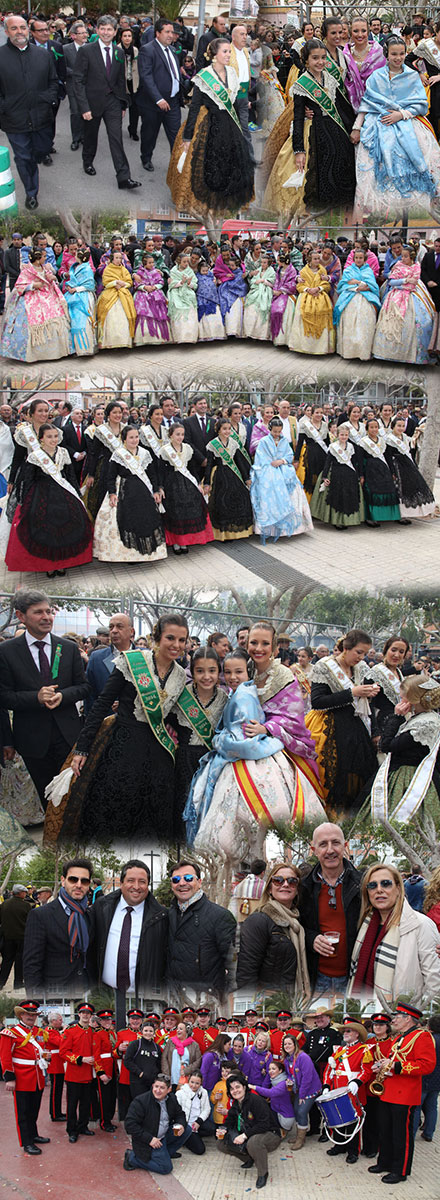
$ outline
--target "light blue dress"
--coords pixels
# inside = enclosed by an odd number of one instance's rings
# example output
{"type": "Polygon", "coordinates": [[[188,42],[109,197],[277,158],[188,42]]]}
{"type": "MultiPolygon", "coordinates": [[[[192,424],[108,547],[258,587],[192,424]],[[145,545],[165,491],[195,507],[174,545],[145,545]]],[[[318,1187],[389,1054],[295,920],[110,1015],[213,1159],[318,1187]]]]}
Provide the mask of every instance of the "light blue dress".
{"type": "Polygon", "coordinates": [[[299,481],[293,466],[293,451],[287,439],[282,435],[277,445],[271,433],[260,439],[256,450],[254,462],[251,472],[251,486],[250,493],[254,519],[255,531],[260,534],[263,545],[269,536],[276,541],[282,536],[289,537],[306,532],[311,532],[313,528],[309,505],[302,485],[299,481]],[[285,464],[278,467],[271,466],[275,459],[286,459],[285,464]]]}
{"type": "Polygon", "coordinates": [[[440,151],[434,134],[429,124],[419,119],[427,116],[428,104],[425,90],[417,72],[406,66],[397,74],[391,77],[387,65],[373,72],[369,77],[359,111],[366,115],[361,129],[356,164],[357,186],[355,208],[370,211],[390,210],[391,214],[404,207],[420,204],[429,211],[433,204],[438,205],[440,193],[440,151]],[[402,119],[390,125],[383,124],[381,120],[388,112],[402,110],[402,119]]]}

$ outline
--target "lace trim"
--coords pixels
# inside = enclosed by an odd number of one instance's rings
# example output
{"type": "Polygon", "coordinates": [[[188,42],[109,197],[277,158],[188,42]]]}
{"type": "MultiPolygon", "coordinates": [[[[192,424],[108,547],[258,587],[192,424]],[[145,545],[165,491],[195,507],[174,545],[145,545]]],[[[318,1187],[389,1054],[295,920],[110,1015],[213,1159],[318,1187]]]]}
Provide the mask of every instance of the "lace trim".
{"type": "MultiPolygon", "coordinates": [[[[212,702],[203,710],[206,716],[215,730],[228,699],[227,694],[219,688],[215,697],[212,702]]],[[[194,730],[189,720],[179,706],[176,706],[175,713],[179,724],[183,727],[191,729],[191,735],[189,741],[189,745],[199,745],[203,744],[202,740],[194,730]]],[[[193,687],[192,683],[188,685],[188,690],[194,695],[193,687]]]]}
{"type": "Polygon", "coordinates": [[[432,750],[440,734],[440,714],[432,712],[418,714],[411,717],[401,726],[397,732],[397,736],[402,733],[410,733],[414,741],[421,744],[426,745],[432,750]]]}
{"type": "MultiPolygon", "coordinates": [[[[239,89],[239,84],[238,75],[232,67],[227,67],[226,73],[227,90],[232,104],[234,103],[239,89]]],[[[225,107],[222,101],[216,97],[212,90],[204,80],[198,74],[195,80],[196,85],[202,93],[212,100],[221,111],[225,111],[225,107]]],[[[214,72],[215,82],[218,83],[218,79],[214,72]]]]}
{"type": "MultiPolygon", "coordinates": [[[[240,450],[240,447],[236,441],[231,437],[230,437],[226,446],[226,449],[231,458],[234,458],[237,450],[240,450]]],[[[221,455],[219,450],[214,447],[212,442],[209,443],[209,448],[215,456],[221,459],[221,455]]]]}
{"type": "Polygon", "coordinates": [[[267,675],[265,684],[258,686],[258,673],[254,678],[254,682],[257,688],[258,697],[263,708],[264,702],[270,699],[294,681],[294,677],[288,667],[281,663],[279,659],[275,659],[267,675]]]}
{"type": "MultiPolygon", "coordinates": [[[[186,677],[185,671],[179,664],[174,663],[172,671],[166,682],[165,693],[162,703],[162,711],[164,719],[168,716],[185,685],[186,677]]],[[[114,665],[121,673],[126,681],[133,684],[133,680],[124,656],[119,654],[114,661],[114,665]]],[[[140,700],[137,693],[134,704],[134,716],[137,721],[149,724],[140,700]]],[[[142,651],[151,673],[159,685],[154,667],[153,654],[152,650],[144,649],[142,651]]]]}
{"type": "Polygon", "coordinates": [[[395,675],[383,664],[379,663],[374,666],[368,671],[368,675],[376,682],[380,684],[381,689],[389,701],[394,705],[400,700],[400,683],[403,677],[400,671],[398,680],[395,675]]]}

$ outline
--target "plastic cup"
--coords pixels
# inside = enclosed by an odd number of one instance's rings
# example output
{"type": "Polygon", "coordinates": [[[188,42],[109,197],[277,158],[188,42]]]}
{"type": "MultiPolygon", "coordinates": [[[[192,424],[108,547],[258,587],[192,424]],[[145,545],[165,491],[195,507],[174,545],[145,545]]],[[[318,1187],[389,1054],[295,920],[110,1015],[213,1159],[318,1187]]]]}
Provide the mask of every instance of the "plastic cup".
{"type": "Polygon", "coordinates": [[[337,931],[327,931],[325,936],[332,944],[334,948],[332,953],[336,954],[337,947],[339,943],[340,939],[340,933],[337,931]]]}
{"type": "Polygon", "coordinates": [[[219,1127],[216,1132],[217,1139],[219,1140],[223,1140],[226,1134],[226,1128],[224,1127],[219,1127]]]}

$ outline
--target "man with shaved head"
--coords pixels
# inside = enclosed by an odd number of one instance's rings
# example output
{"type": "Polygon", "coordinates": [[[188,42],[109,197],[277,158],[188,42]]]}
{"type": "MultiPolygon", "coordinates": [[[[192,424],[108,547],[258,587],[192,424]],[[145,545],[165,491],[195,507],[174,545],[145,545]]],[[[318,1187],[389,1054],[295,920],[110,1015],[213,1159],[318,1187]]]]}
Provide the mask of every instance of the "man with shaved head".
{"type": "Polygon", "coordinates": [[[360,907],[360,874],[344,854],[346,846],[342,829],[336,824],[325,822],[315,828],[311,848],[318,861],[302,880],[300,910],[301,921],[305,930],[307,956],[311,983],[315,991],[320,994],[330,992],[343,993],[347,984],[350,961],[356,936],[360,907]]]}
{"type": "Polygon", "coordinates": [[[130,615],[123,613],[116,613],[109,619],[110,643],[99,650],[95,650],[91,656],[87,669],[86,675],[91,691],[91,697],[86,707],[86,712],[88,712],[102,691],[114,667],[114,662],[118,655],[131,649],[135,632],[130,615]]]}
{"type": "Polygon", "coordinates": [[[53,55],[30,43],[28,26],[22,15],[8,14],[3,22],[7,38],[6,43],[0,47],[0,126],[7,136],[14,154],[15,163],[26,194],[25,205],[27,209],[36,209],[38,205],[39,174],[38,165],[49,158],[53,139],[53,109],[58,100],[58,79],[53,55]]]}

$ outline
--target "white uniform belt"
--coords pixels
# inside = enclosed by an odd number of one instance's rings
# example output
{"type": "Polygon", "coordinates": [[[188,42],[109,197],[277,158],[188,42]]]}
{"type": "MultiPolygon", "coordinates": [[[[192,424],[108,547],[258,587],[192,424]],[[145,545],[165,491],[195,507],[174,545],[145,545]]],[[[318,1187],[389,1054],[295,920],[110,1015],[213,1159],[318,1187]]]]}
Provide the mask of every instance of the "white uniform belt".
{"type": "Polygon", "coordinates": [[[39,1064],[37,1060],[32,1060],[16,1058],[13,1055],[12,1062],[17,1065],[23,1065],[29,1067],[33,1067],[37,1068],[39,1064]]]}

